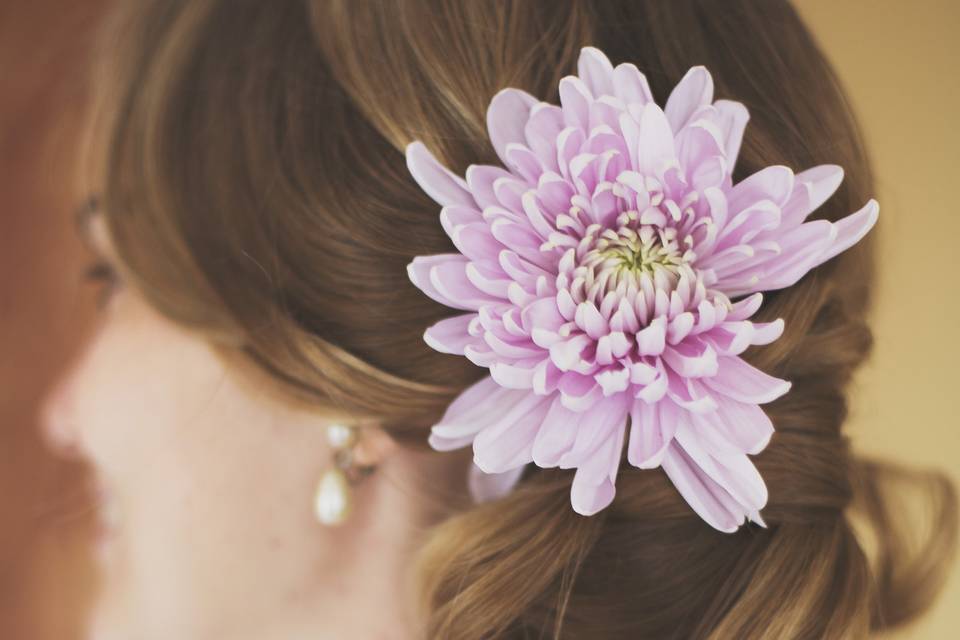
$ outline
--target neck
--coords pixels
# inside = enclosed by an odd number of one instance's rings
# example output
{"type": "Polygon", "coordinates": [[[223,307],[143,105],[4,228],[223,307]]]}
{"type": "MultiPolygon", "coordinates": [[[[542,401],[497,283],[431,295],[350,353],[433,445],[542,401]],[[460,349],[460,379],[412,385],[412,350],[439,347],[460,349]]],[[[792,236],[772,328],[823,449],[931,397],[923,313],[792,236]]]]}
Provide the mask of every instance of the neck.
{"type": "MultiPolygon", "coordinates": [[[[268,633],[251,634],[251,638],[330,640],[361,638],[372,640],[412,640],[420,637],[417,592],[413,565],[416,550],[422,545],[422,532],[429,527],[418,500],[421,496],[414,481],[418,473],[423,474],[423,454],[401,454],[392,457],[352,491],[353,510],[347,521],[338,527],[318,529],[318,548],[322,549],[308,595],[290,597],[280,624],[272,625],[268,633]]],[[[462,477],[462,466],[458,466],[456,473],[462,477]]]]}

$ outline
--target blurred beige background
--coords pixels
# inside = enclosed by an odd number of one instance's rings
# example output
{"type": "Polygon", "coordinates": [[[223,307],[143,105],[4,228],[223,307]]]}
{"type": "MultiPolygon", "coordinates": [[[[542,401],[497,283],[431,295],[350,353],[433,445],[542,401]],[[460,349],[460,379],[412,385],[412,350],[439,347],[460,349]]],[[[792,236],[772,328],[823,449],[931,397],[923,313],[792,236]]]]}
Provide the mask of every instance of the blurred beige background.
{"type": "MultiPolygon", "coordinates": [[[[960,37],[960,3],[955,0],[795,0],[796,5],[838,71],[861,122],[875,168],[880,202],[879,241],[880,278],[873,317],[876,341],[874,357],[861,372],[855,384],[849,429],[856,447],[865,452],[885,455],[913,464],[940,467],[960,483],[960,421],[957,417],[958,383],[960,379],[960,285],[957,278],[960,267],[960,207],[955,195],[960,167],[960,37]]],[[[892,637],[937,640],[960,637],[960,562],[956,562],[949,583],[932,611],[915,625],[892,637]]]]}
{"type": "MultiPolygon", "coordinates": [[[[0,140],[0,191],[4,196],[0,239],[0,289],[0,425],[0,566],[0,637],[15,640],[65,640],[72,638],[92,577],[85,550],[89,521],[80,468],[48,457],[34,431],[32,406],[63,360],[77,347],[93,315],[93,289],[63,277],[63,273],[79,273],[89,257],[77,244],[70,226],[73,203],[66,188],[84,93],[77,81],[88,43],[85,35],[106,2],[71,3],[66,0],[0,0],[0,140]]],[[[873,321],[877,340],[874,357],[855,382],[850,431],[859,450],[949,471],[960,485],[960,429],[954,408],[960,348],[954,340],[960,314],[960,289],[954,275],[960,265],[960,251],[952,247],[960,232],[960,208],[950,198],[960,163],[960,135],[951,119],[960,112],[960,40],[954,34],[960,24],[960,0],[793,0],[840,73],[862,123],[877,174],[881,215],[879,233],[881,270],[873,321]]],[[[936,640],[960,637],[960,560],[931,614],[894,637],[936,640]]]]}

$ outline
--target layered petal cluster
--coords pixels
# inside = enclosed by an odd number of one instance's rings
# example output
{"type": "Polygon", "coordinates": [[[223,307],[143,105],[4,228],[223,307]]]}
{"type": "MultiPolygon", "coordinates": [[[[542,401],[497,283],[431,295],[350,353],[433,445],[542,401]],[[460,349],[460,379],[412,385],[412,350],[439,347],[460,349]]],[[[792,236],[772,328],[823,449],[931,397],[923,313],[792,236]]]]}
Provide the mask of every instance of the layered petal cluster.
{"type": "Polygon", "coordinates": [[[773,342],[783,333],[783,321],[751,322],[765,292],[791,286],[810,270],[858,242],[876,222],[879,204],[872,199],[860,210],[836,222],[805,219],[837,189],[844,174],[838,165],[819,165],[796,174],[786,166],[768,166],[734,185],[731,177],[749,115],[744,105],[731,100],[714,100],[712,78],[705,67],[692,67],[671,92],[663,108],[655,103],[644,75],[630,62],[614,66],[598,48],[582,48],[577,76],[565,76],[559,84],[560,106],[542,102],[522,90],[507,88],[494,95],[487,112],[488,135],[504,166],[471,165],[462,178],[440,164],[419,140],[406,147],[407,166],[420,187],[442,207],[439,220],[459,252],[415,257],[408,266],[409,277],[427,296],[461,312],[428,328],[423,337],[434,350],[466,357],[490,373],[453,401],[429,437],[434,449],[447,450],[473,445],[475,465],[487,476],[474,487],[482,499],[508,491],[526,464],[576,469],[571,489],[572,508],[588,516],[610,504],[625,445],[628,464],[641,468],[662,467],[682,496],[713,527],[730,533],[748,519],[763,524],[759,513],[767,500],[766,486],[748,456],[762,451],[774,429],[761,406],[789,391],[790,383],[764,373],[740,358],[747,347],[773,342]]]}

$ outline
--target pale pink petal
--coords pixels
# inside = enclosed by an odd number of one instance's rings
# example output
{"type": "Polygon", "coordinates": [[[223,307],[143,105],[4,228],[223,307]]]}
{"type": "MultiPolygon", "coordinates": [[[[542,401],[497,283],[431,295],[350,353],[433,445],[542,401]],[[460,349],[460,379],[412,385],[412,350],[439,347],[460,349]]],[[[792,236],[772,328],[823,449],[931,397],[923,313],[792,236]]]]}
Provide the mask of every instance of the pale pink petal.
{"type": "Polygon", "coordinates": [[[735,400],[743,402],[762,404],[770,402],[784,394],[790,389],[791,383],[765,373],[738,357],[719,357],[719,374],[710,378],[704,378],[703,382],[713,390],[735,400]]]}
{"type": "Polygon", "coordinates": [[[604,396],[610,396],[619,393],[628,389],[629,385],[630,369],[625,367],[615,367],[604,371],[595,375],[595,380],[601,387],[604,396]]]}
{"type": "Polygon", "coordinates": [[[764,323],[751,323],[754,329],[753,334],[750,341],[751,345],[764,345],[772,343],[781,336],[785,328],[785,322],[781,317],[773,321],[764,323]]]}
{"type": "Polygon", "coordinates": [[[718,368],[717,353],[710,345],[697,338],[692,338],[677,344],[666,347],[662,355],[663,361],[674,371],[681,376],[688,378],[710,377],[716,375],[718,368]]]}
{"type": "Polygon", "coordinates": [[[702,120],[691,124],[683,129],[676,137],[677,155],[681,168],[688,177],[693,175],[694,171],[709,160],[724,153],[719,130],[710,123],[702,120]]]}
{"type": "Polygon", "coordinates": [[[569,468],[581,465],[591,457],[611,434],[625,426],[629,408],[627,399],[624,393],[600,400],[591,408],[589,416],[585,416],[580,422],[580,426],[575,443],[568,452],[561,457],[558,465],[562,468],[569,468]]]}
{"type": "Polygon", "coordinates": [[[592,339],[596,340],[605,335],[609,332],[609,327],[606,319],[602,316],[593,303],[588,302],[578,304],[574,318],[577,325],[592,339]]]}
{"type": "Polygon", "coordinates": [[[563,406],[559,395],[554,397],[552,404],[544,419],[544,425],[550,428],[542,428],[538,433],[535,439],[532,451],[532,456],[535,463],[542,468],[548,468],[556,466],[562,456],[572,447],[576,437],[580,420],[588,415],[572,411],[563,406]]]}
{"type": "Polygon", "coordinates": [[[582,132],[588,132],[590,127],[590,104],[594,97],[584,82],[575,76],[566,76],[559,82],[559,94],[566,125],[575,127],[582,132]]]}
{"type": "Polygon", "coordinates": [[[500,159],[506,164],[508,160],[506,152],[506,148],[509,143],[516,142],[522,143],[525,139],[524,130],[529,117],[530,109],[540,101],[523,90],[512,88],[506,88],[497,92],[491,100],[486,115],[487,127],[491,142],[500,159]]]}
{"type": "Polygon", "coordinates": [[[498,499],[508,494],[520,479],[527,465],[520,465],[510,470],[501,473],[487,474],[475,464],[471,464],[468,477],[468,488],[475,503],[482,503],[498,499]]]}
{"type": "Polygon", "coordinates": [[[558,384],[562,405],[573,411],[584,412],[593,407],[603,399],[601,387],[596,382],[592,376],[584,375],[572,371],[564,373],[558,384]],[[578,376],[587,382],[586,387],[568,383],[574,376],[578,376]]]}
{"type": "Polygon", "coordinates": [[[744,454],[730,454],[726,452],[719,457],[715,457],[704,445],[698,437],[693,423],[704,418],[693,414],[688,414],[688,420],[682,420],[675,435],[675,440],[691,458],[701,471],[726,490],[734,500],[744,507],[745,511],[760,510],[766,503],[768,496],[766,487],[755,467],[744,454]]]}
{"type": "Polygon", "coordinates": [[[555,343],[551,345],[549,350],[551,358],[556,366],[563,371],[568,371],[572,369],[580,359],[581,352],[592,344],[592,339],[585,334],[580,333],[555,343]]]}
{"type": "Polygon", "coordinates": [[[730,166],[734,166],[738,157],[745,129],[749,119],[749,112],[742,103],[734,101],[721,99],[714,102],[713,106],[718,110],[720,118],[720,126],[723,136],[726,158],[730,166]]]}
{"type": "Polygon", "coordinates": [[[488,304],[496,304],[504,302],[498,297],[487,293],[479,289],[469,279],[466,273],[467,262],[451,261],[442,261],[429,267],[429,282],[435,291],[448,300],[453,301],[457,305],[446,303],[450,306],[458,306],[474,310],[488,304]]]}
{"type": "Polygon", "coordinates": [[[471,164],[466,171],[466,180],[473,195],[477,206],[482,210],[491,205],[500,206],[500,202],[494,190],[494,182],[501,178],[514,179],[514,175],[502,168],[490,165],[479,165],[471,164]]]}
{"type": "Polygon", "coordinates": [[[608,479],[603,480],[600,484],[596,485],[587,484],[580,479],[582,468],[575,473],[571,489],[571,504],[575,512],[585,516],[594,515],[608,506],[612,501],[615,495],[614,483],[608,479]]]}
{"type": "Polygon", "coordinates": [[[782,248],[782,253],[768,261],[763,267],[763,272],[757,281],[749,284],[748,289],[752,291],[763,290],[769,291],[791,286],[818,264],[818,260],[837,238],[837,226],[825,220],[816,220],[802,225],[777,240],[782,248]]]}
{"type": "Polygon", "coordinates": [[[758,292],[750,295],[732,304],[731,310],[727,313],[727,319],[733,321],[746,319],[750,317],[760,308],[763,298],[763,294],[758,292]]]}
{"type": "Polygon", "coordinates": [[[459,269],[464,269],[468,259],[459,254],[437,254],[429,256],[416,256],[407,266],[408,276],[412,283],[431,298],[444,305],[459,309],[476,310],[477,306],[448,296],[434,286],[431,280],[431,270],[438,265],[451,264],[459,265],[459,269]]]}
{"type": "Polygon", "coordinates": [[[453,231],[458,226],[470,224],[483,224],[484,220],[481,214],[476,208],[462,205],[449,205],[442,208],[440,214],[440,221],[443,228],[449,237],[453,238],[453,231]]]}
{"type": "Polygon", "coordinates": [[[837,233],[832,244],[819,257],[816,264],[821,264],[849,248],[861,240],[877,221],[879,212],[879,203],[874,199],[870,199],[862,209],[845,217],[834,223],[837,233]]]}
{"type": "Polygon", "coordinates": [[[825,220],[814,220],[787,231],[776,240],[782,249],[780,253],[759,264],[747,263],[722,274],[716,284],[730,296],[737,296],[747,293],[773,290],[792,285],[805,275],[834,239],[837,231],[833,224],[825,220]]]}
{"type": "Polygon", "coordinates": [[[614,95],[613,76],[613,66],[605,54],[595,47],[587,46],[581,48],[578,62],[578,74],[595,98],[605,95],[614,95]]]}
{"type": "Polygon", "coordinates": [[[439,450],[449,450],[470,444],[477,433],[486,426],[494,422],[505,413],[529,396],[528,392],[505,389],[496,383],[488,376],[484,377],[467,388],[449,405],[440,421],[431,428],[430,445],[439,450]]]}
{"type": "MultiPolygon", "coordinates": [[[[781,224],[781,212],[780,207],[770,200],[760,200],[743,208],[730,219],[718,236],[714,250],[720,252],[725,248],[736,244],[747,243],[760,232],[775,229],[781,224]]],[[[709,263],[721,277],[724,272],[716,263],[709,263]]]]}
{"type": "Polygon", "coordinates": [[[540,176],[544,171],[545,168],[536,154],[524,144],[520,143],[508,143],[506,147],[506,152],[508,160],[507,164],[514,172],[522,177],[527,183],[536,184],[540,176]]]}
{"type": "Polygon", "coordinates": [[[628,451],[628,461],[635,467],[649,469],[659,466],[676,430],[679,410],[671,401],[666,400],[651,404],[639,399],[633,403],[630,413],[631,427],[628,451]]]}
{"type": "Polygon", "coordinates": [[[463,350],[466,345],[476,342],[477,338],[469,334],[467,329],[471,320],[476,317],[477,313],[467,313],[438,321],[426,329],[424,333],[424,339],[428,345],[439,352],[459,355],[463,355],[463,350]]]}
{"type": "Polygon", "coordinates": [[[559,396],[554,393],[558,386],[563,374],[553,363],[551,360],[547,359],[540,362],[535,369],[533,379],[533,392],[539,395],[554,395],[555,399],[559,400],[559,396]]]}
{"type": "Polygon", "coordinates": [[[465,256],[473,260],[498,260],[499,252],[505,248],[492,234],[488,225],[482,222],[458,225],[452,228],[450,236],[458,250],[465,256]]]}
{"type": "Polygon", "coordinates": [[[677,443],[673,442],[667,449],[662,462],[663,468],[681,495],[704,520],[716,529],[729,533],[735,532],[745,519],[744,509],[718,484],[701,471],[677,443]]]}
{"type": "Polygon", "coordinates": [[[765,448],[773,435],[774,429],[772,422],[762,408],[756,404],[739,402],[727,397],[717,396],[718,410],[707,418],[712,421],[712,427],[717,430],[728,440],[740,448],[744,453],[757,454],[765,448]]]}
{"type": "Polygon", "coordinates": [[[734,215],[749,206],[761,200],[770,200],[779,206],[783,205],[791,194],[794,184],[794,174],[790,168],[782,165],[771,165],[760,170],[749,176],[732,187],[727,196],[727,202],[730,215],[734,215]]]}
{"type": "Polygon", "coordinates": [[[794,197],[784,207],[784,221],[789,226],[795,226],[799,224],[811,213],[818,208],[837,190],[843,179],[844,172],[841,166],[830,164],[823,164],[808,169],[795,175],[795,182],[794,197]]]}
{"type": "Polygon", "coordinates": [[[571,503],[575,511],[586,516],[592,515],[609,506],[615,496],[615,482],[621,458],[625,429],[622,425],[608,436],[606,441],[597,451],[591,459],[577,469],[571,488],[571,503]]]}
{"type": "Polygon", "coordinates": [[[649,175],[658,175],[670,163],[675,162],[676,158],[674,136],[669,123],[664,113],[656,103],[648,103],[643,110],[639,128],[639,135],[637,155],[637,162],[639,170],[649,175]]]}
{"type": "Polygon", "coordinates": [[[439,163],[423,143],[419,141],[413,141],[406,146],[406,159],[408,169],[421,188],[433,199],[441,205],[459,204],[469,206],[474,206],[475,202],[466,181],[461,178],[439,163]]]}
{"type": "Polygon", "coordinates": [[[698,65],[690,68],[670,93],[663,111],[673,131],[678,132],[687,124],[691,117],[699,108],[712,102],[713,98],[713,80],[706,68],[698,65]]]}
{"type": "Polygon", "coordinates": [[[523,210],[532,228],[538,235],[542,239],[547,240],[556,229],[554,223],[555,215],[550,216],[544,212],[538,201],[536,191],[530,189],[522,197],[522,202],[523,210]]]}
{"type": "Polygon", "coordinates": [[[545,170],[553,172],[559,172],[556,155],[556,138],[565,126],[562,108],[546,103],[539,103],[532,108],[529,120],[525,126],[524,134],[527,145],[537,156],[545,170]]]}
{"type": "Polygon", "coordinates": [[[645,384],[641,390],[636,393],[635,397],[650,403],[659,401],[666,393],[668,385],[668,375],[659,357],[656,362],[657,375],[653,380],[645,384]]]}
{"type": "Polygon", "coordinates": [[[575,192],[569,182],[560,175],[546,172],[540,176],[537,191],[537,195],[544,208],[555,218],[558,213],[565,212],[569,209],[571,199],[575,192]]]}
{"type": "Polygon", "coordinates": [[[665,347],[666,333],[666,320],[662,315],[653,320],[650,324],[636,334],[636,340],[640,356],[653,356],[660,355],[663,351],[665,347]]]}
{"type": "Polygon", "coordinates": [[[556,331],[566,322],[565,318],[560,314],[558,306],[557,299],[552,297],[537,300],[523,308],[521,315],[521,322],[524,329],[528,332],[532,333],[534,329],[538,328],[543,330],[556,331]]]}
{"type": "Polygon", "coordinates": [[[614,84],[617,97],[626,104],[635,104],[644,105],[654,100],[645,75],[632,63],[620,63],[614,70],[614,84]]]}
{"type": "Polygon", "coordinates": [[[495,330],[487,330],[483,335],[486,342],[506,361],[537,358],[537,362],[546,358],[547,352],[533,343],[528,336],[516,336],[508,334],[501,320],[500,326],[495,330]]]}
{"type": "Polygon", "coordinates": [[[507,471],[520,464],[532,461],[532,448],[535,437],[552,402],[552,399],[527,393],[523,400],[483,428],[473,441],[474,461],[486,473],[499,473],[507,471]]]}
{"type": "Polygon", "coordinates": [[[541,360],[531,359],[524,363],[512,364],[501,361],[493,363],[490,368],[490,376],[499,384],[507,388],[516,389],[531,389],[533,386],[533,380],[537,365],[541,360]]]}

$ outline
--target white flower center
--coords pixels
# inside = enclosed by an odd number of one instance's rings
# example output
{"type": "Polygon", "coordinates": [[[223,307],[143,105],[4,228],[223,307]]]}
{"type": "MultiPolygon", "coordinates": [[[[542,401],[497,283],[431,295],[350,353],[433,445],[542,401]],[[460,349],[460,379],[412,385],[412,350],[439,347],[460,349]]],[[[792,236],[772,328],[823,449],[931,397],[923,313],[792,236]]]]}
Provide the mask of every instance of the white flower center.
{"type": "Polygon", "coordinates": [[[617,217],[617,227],[604,229],[598,224],[588,226],[584,239],[589,243],[589,248],[578,262],[573,272],[574,281],[583,278],[583,299],[593,301],[597,306],[607,293],[617,291],[623,292],[628,288],[637,290],[662,289],[668,294],[674,290],[682,273],[695,279],[695,271],[690,264],[697,256],[690,248],[684,250],[678,241],[677,229],[673,227],[639,223],[637,211],[624,211],[617,217]]]}

